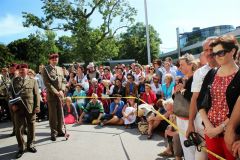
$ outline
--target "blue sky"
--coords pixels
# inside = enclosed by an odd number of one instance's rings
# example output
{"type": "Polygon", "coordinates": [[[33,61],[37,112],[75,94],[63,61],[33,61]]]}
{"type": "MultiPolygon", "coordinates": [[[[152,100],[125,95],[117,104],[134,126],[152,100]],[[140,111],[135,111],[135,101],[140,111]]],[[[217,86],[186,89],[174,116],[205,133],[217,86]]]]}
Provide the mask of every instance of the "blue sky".
{"type": "MultiPolygon", "coordinates": [[[[149,24],[153,25],[159,34],[161,39],[162,39],[163,43],[160,47],[162,51],[166,52],[167,51],[174,50],[176,47],[176,28],[179,27],[180,33],[187,32],[191,31],[193,27],[197,27],[204,28],[212,26],[229,24],[235,27],[240,25],[240,19],[239,15],[240,5],[240,0],[229,0],[225,1],[213,0],[203,0],[199,1],[189,0],[147,0],[148,8],[148,18],[149,24]]],[[[21,38],[27,37],[31,33],[35,32],[36,28],[24,28],[22,25],[23,18],[22,17],[22,11],[31,12],[37,15],[42,15],[41,6],[42,8],[42,2],[39,0],[0,0],[0,42],[7,44],[12,41],[21,38]]],[[[144,11],[144,0],[129,0],[130,4],[138,10],[138,14],[136,17],[136,22],[145,22],[144,11]]],[[[94,25],[98,25],[98,20],[94,19],[92,21],[94,25]]],[[[66,34],[63,32],[58,32],[59,35],[66,34]]]]}

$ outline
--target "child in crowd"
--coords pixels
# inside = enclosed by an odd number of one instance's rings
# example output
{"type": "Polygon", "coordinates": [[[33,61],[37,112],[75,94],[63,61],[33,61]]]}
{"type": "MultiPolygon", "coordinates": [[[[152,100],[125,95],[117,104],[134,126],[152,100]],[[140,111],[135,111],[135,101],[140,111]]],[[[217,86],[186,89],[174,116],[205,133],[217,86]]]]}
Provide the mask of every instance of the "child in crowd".
{"type": "Polygon", "coordinates": [[[124,122],[122,118],[123,116],[122,111],[124,106],[124,102],[121,99],[121,95],[114,95],[114,100],[110,105],[110,110],[109,114],[105,114],[103,122],[102,121],[101,126],[109,124],[110,125],[122,125],[124,122]]]}
{"type": "Polygon", "coordinates": [[[74,105],[72,103],[71,97],[67,97],[66,100],[66,102],[64,106],[63,107],[64,116],[64,120],[66,124],[72,124],[76,122],[77,120],[77,114],[75,110],[74,105]]]}
{"type": "Polygon", "coordinates": [[[124,107],[122,111],[123,117],[125,128],[129,128],[129,125],[132,129],[134,123],[136,119],[136,115],[134,113],[135,109],[136,111],[137,105],[135,102],[135,99],[131,98],[130,97],[127,101],[127,103],[124,107]]]}

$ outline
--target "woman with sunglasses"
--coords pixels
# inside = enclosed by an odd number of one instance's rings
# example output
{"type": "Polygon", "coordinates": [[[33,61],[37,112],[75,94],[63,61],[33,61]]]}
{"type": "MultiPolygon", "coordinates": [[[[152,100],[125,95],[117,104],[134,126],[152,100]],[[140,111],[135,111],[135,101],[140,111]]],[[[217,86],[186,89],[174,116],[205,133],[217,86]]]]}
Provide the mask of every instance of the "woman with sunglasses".
{"type": "Polygon", "coordinates": [[[154,74],[155,74],[155,68],[152,66],[150,66],[149,71],[150,72],[146,73],[146,81],[150,83],[152,83],[154,74]]]}
{"type": "MultiPolygon", "coordinates": [[[[215,39],[211,45],[213,48],[213,53],[210,55],[215,58],[220,67],[217,70],[215,75],[211,74],[211,70],[209,71],[204,80],[200,93],[199,98],[204,94],[205,94],[206,88],[209,84],[209,77],[212,77],[213,80],[211,85],[210,94],[210,99],[211,105],[209,107],[200,105],[198,107],[201,117],[202,117],[205,128],[204,132],[206,141],[207,149],[213,152],[226,159],[230,160],[235,159],[230,151],[228,150],[224,141],[224,133],[230,117],[234,106],[240,94],[240,73],[239,68],[236,64],[234,60],[236,56],[238,49],[238,43],[235,37],[231,35],[225,35],[215,39]]],[[[211,160],[218,159],[213,156],[209,154],[208,157],[211,160]]],[[[202,99],[198,99],[199,103],[202,99]]]]}

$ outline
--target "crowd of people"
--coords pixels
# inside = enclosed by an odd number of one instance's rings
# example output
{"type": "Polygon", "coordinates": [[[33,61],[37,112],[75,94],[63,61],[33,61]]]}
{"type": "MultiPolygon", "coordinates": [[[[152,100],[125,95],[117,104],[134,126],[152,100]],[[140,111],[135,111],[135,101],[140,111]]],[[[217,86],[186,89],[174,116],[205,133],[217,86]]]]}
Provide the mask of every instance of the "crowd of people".
{"type": "Polygon", "coordinates": [[[220,156],[229,160],[234,159],[240,155],[240,148],[238,136],[238,128],[240,121],[239,115],[240,93],[240,80],[238,43],[235,37],[231,35],[218,37],[211,37],[205,40],[203,44],[203,51],[197,59],[192,54],[187,53],[180,57],[174,66],[173,60],[169,57],[163,60],[157,58],[150,65],[142,65],[138,63],[133,63],[130,65],[119,64],[112,68],[108,66],[95,66],[92,61],[85,67],[77,63],[72,65],[67,68],[57,66],[59,58],[59,54],[51,54],[49,57],[49,65],[40,65],[36,74],[33,69],[29,69],[27,64],[12,64],[8,67],[2,68],[1,78],[0,82],[1,86],[1,104],[7,113],[7,118],[13,120],[13,131],[11,135],[16,135],[19,147],[17,158],[21,157],[25,149],[24,142],[22,135],[26,127],[28,136],[27,149],[31,152],[36,153],[33,143],[35,131],[34,127],[35,115],[36,113],[38,121],[49,119],[51,131],[51,140],[55,142],[57,137],[61,137],[65,135],[63,131],[63,117],[66,124],[79,123],[77,124],[89,123],[102,126],[111,125],[123,125],[127,128],[134,128],[136,123],[145,122],[147,126],[146,134],[148,139],[152,138],[155,129],[163,131],[168,143],[165,151],[159,154],[159,156],[166,157],[172,156],[179,160],[183,157],[187,160],[204,160],[209,159],[213,160],[218,158],[199,150],[194,144],[186,147],[185,143],[194,132],[203,137],[201,145],[220,156]],[[185,136],[179,132],[165,121],[159,114],[160,114],[177,126],[180,131],[186,134],[185,136]],[[19,97],[23,99],[21,105],[17,100],[19,97]],[[7,102],[12,99],[10,106],[7,102]]]}

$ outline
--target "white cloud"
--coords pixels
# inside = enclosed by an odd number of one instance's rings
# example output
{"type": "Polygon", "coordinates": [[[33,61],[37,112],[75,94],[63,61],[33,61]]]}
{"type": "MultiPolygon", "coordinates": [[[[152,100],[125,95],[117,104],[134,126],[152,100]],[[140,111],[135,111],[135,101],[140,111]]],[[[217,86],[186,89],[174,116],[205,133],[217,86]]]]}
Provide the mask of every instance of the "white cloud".
{"type": "Polygon", "coordinates": [[[22,24],[22,17],[16,16],[9,14],[8,13],[5,17],[1,17],[0,20],[0,37],[12,35],[22,33],[29,31],[29,28],[24,28],[22,24]]]}

